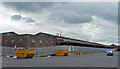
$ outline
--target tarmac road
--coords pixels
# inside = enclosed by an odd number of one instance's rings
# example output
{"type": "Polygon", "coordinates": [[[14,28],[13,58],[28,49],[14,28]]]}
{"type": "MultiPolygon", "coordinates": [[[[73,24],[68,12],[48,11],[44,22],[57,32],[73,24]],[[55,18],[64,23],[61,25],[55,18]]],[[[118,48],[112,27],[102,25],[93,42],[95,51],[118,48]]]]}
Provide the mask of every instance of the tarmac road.
{"type": "Polygon", "coordinates": [[[19,59],[7,58],[3,58],[2,61],[2,66],[5,67],[118,67],[118,53],[114,53],[114,56],[106,56],[106,54],[104,53],[98,53],[94,54],[85,54],[81,55],[67,56],[55,56],[48,58],[50,57],[35,57],[31,59],[19,59]]]}

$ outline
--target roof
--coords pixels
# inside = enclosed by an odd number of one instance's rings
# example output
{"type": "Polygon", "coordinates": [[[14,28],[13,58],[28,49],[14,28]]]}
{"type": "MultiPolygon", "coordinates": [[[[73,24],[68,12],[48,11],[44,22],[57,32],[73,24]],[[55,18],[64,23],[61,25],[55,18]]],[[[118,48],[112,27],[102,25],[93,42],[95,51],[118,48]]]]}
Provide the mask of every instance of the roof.
{"type": "Polygon", "coordinates": [[[24,36],[29,35],[33,36],[35,35],[29,34],[20,34],[17,36],[24,36]]]}
{"type": "Polygon", "coordinates": [[[46,33],[39,32],[41,33],[37,33],[36,35],[41,34],[43,34],[56,37],[59,38],[67,39],[72,40],[84,42],[90,43],[94,44],[103,45],[103,44],[96,43],[87,41],[85,41],[77,39],[71,38],[60,36],[50,34],[46,33]]]}
{"type": "Polygon", "coordinates": [[[93,42],[85,41],[77,39],[71,38],[60,36],[50,34],[46,33],[40,32],[34,35],[30,34],[18,34],[12,31],[13,32],[4,32],[7,33],[13,33],[18,35],[19,36],[24,36],[29,35],[33,36],[41,34],[43,34],[51,36],[58,38],[60,38],[72,40],[84,42],[95,44],[101,45],[105,45],[103,44],[101,44],[93,42]]]}
{"type": "Polygon", "coordinates": [[[68,41],[66,42],[61,42],[60,45],[68,45],[77,46],[90,47],[91,47],[104,48],[116,48],[112,46],[102,45],[96,45],[90,44],[92,45],[88,44],[83,44],[74,42],[70,42],[68,41]]]}
{"type": "Polygon", "coordinates": [[[5,32],[1,34],[11,33],[18,34],[12,31],[10,32],[5,32]]]}
{"type": "Polygon", "coordinates": [[[22,36],[31,35],[33,34],[18,34],[12,31],[13,32],[5,32],[1,34],[11,33],[15,34],[19,36],[22,36]]]}

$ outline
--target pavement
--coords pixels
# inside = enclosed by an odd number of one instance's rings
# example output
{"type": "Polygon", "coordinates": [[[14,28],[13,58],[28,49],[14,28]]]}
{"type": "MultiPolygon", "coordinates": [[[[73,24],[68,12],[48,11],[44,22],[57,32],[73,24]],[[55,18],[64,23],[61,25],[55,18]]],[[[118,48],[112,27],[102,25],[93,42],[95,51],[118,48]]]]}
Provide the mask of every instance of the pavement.
{"type": "Polygon", "coordinates": [[[2,58],[2,67],[118,67],[118,53],[116,52],[115,51],[114,56],[106,56],[106,53],[102,53],[88,54],[79,55],[67,56],[60,56],[44,57],[34,57],[31,59],[21,59],[7,58],[3,57],[5,58],[2,58]]]}

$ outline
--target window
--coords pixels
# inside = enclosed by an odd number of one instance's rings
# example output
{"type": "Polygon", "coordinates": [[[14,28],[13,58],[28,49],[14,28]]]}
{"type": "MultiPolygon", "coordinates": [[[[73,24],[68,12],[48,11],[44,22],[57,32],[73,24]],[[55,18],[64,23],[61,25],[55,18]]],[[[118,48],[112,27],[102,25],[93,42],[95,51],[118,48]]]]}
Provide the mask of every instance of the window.
{"type": "Polygon", "coordinates": [[[46,41],[46,44],[48,44],[48,41],[46,41]]]}
{"type": "Polygon", "coordinates": [[[12,43],[15,43],[15,40],[12,40],[12,43]]]}
{"type": "Polygon", "coordinates": [[[59,40],[58,44],[62,43],[60,42],[59,40]]]}
{"type": "Polygon", "coordinates": [[[32,43],[35,43],[35,41],[36,40],[32,39],[32,43]]]}
{"type": "Polygon", "coordinates": [[[42,44],[42,40],[40,40],[39,43],[42,44]]]}
{"type": "Polygon", "coordinates": [[[51,41],[51,44],[53,44],[53,41],[51,41]]]}
{"type": "Polygon", "coordinates": [[[7,42],[9,41],[5,40],[5,44],[9,43],[7,42]]]}
{"type": "Polygon", "coordinates": [[[24,41],[21,39],[20,38],[19,43],[22,43],[24,41]]]}
{"type": "Polygon", "coordinates": [[[10,33],[8,33],[7,36],[10,36],[10,33]]]}

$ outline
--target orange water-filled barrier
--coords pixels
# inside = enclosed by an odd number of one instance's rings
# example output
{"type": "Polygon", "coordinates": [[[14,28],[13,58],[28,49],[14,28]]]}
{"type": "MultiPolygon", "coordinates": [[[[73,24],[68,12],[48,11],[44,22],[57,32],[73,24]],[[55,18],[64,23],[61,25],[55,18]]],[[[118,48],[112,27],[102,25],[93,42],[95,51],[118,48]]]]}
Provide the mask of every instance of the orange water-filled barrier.
{"type": "Polygon", "coordinates": [[[68,50],[56,50],[55,53],[56,51],[56,56],[68,56],[69,52],[68,50]]]}
{"type": "Polygon", "coordinates": [[[35,50],[33,49],[17,49],[15,50],[17,58],[32,58],[34,56],[35,50]]]}

